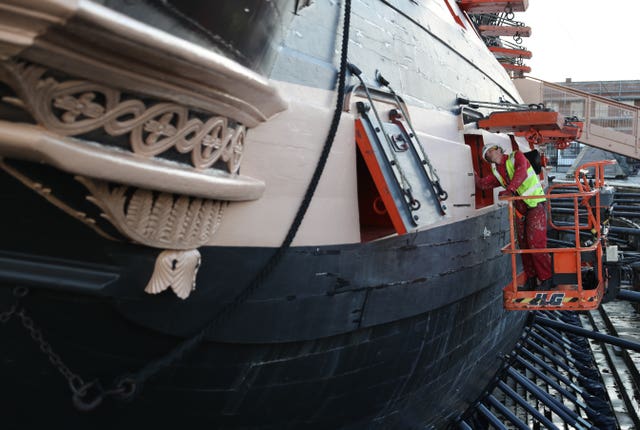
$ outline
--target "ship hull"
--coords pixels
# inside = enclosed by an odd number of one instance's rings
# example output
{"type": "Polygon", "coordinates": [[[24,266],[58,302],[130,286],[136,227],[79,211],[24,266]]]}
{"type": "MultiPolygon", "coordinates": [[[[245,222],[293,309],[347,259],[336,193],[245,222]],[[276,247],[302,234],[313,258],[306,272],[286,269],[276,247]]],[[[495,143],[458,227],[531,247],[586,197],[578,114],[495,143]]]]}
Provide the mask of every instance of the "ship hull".
{"type": "MultiPolygon", "coordinates": [[[[371,428],[373,422],[381,428],[422,428],[426,425],[442,427],[467,407],[480,393],[501,362],[498,355],[508,352],[521,334],[524,314],[503,311],[500,288],[509,281],[509,259],[501,255],[497,245],[506,233],[506,211],[494,210],[466,221],[400,237],[393,237],[366,244],[291,248],[271,276],[191,353],[146,381],[132,402],[122,402],[109,398],[89,416],[73,409],[69,388],[56,368],[51,365],[15,315],[2,329],[12,345],[2,349],[2,371],[7,409],[14,423],[42,423],[56,417],[73,425],[101,422],[108,426],[137,422],[203,422],[218,428],[371,428]]],[[[216,269],[199,273],[198,288],[186,302],[178,302],[168,293],[153,298],[117,292],[118,288],[92,295],[56,288],[33,288],[21,302],[24,309],[42,331],[43,336],[68,367],[88,381],[98,378],[106,388],[119,376],[134,373],[153,360],[166,354],[185,338],[207,324],[259,270],[274,252],[273,248],[203,247],[203,266],[216,269]],[[228,264],[239,255],[244,255],[244,266],[228,264]]],[[[68,258],[91,255],[92,264],[107,263],[90,250],[106,251],[95,238],[63,250],[57,242],[47,242],[68,258]]],[[[62,214],[33,195],[18,193],[21,204],[55,224],[62,214]]],[[[14,301],[9,288],[2,288],[2,310],[14,301]]],[[[15,225],[20,223],[14,213],[5,213],[4,222],[15,225]]],[[[19,250],[18,232],[5,238],[19,250]]],[[[152,270],[139,262],[143,260],[138,256],[138,273],[152,270]]],[[[23,244],[36,240],[20,232],[23,244]]],[[[138,250],[121,248],[119,254],[138,250]]],[[[53,251],[42,248],[40,256],[53,251]]],[[[72,237],[83,238],[80,230],[72,237]]]]}
{"type": "MultiPolygon", "coordinates": [[[[300,2],[284,1],[244,4],[230,2],[225,14],[246,13],[242,27],[263,16],[266,24],[234,41],[251,52],[237,57],[210,43],[215,24],[199,9],[172,10],[169,2],[138,5],[116,1],[113,11],[93,2],[64,5],[30,43],[2,65],[7,94],[0,131],[1,181],[7,209],[0,214],[3,229],[0,253],[0,311],[5,348],[0,349],[3,416],[15,427],[61,422],[72,428],[168,424],[231,429],[402,429],[446,427],[478,397],[520,335],[526,314],[506,312],[502,306],[502,287],[511,281],[511,260],[499,251],[509,238],[507,209],[494,205],[493,193],[477,200],[472,176],[482,135],[468,136],[457,100],[460,94],[475,100],[519,100],[509,78],[470,28],[458,26],[459,13],[439,2],[362,1],[345,13],[353,18],[350,28],[342,27],[342,2],[300,2]],[[374,199],[394,183],[375,183],[354,143],[358,100],[376,106],[386,123],[391,111],[405,105],[425,154],[440,180],[448,195],[446,205],[434,194],[421,197],[425,215],[408,214],[406,234],[399,234],[374,199]],[[343,105],[334,106],[337,48],[349,29],[349,61],[364,71],[362,83],[349,75],[343,105]],[[89,415],[74,408],[67,380],[70,371],[104,389],[102,402],[89,415]],[[138,381],[133,398],[122,402],[111,391],[116,380],[128,374],[138,381]],[[169,277],[186,255],[202,260],[179,280],[169,277]],[[333,144],[316,189],[309,187],[324,146],[333,144]],[[289,245],[285,239],[304,200],[312,200],[289,245]],[[375,82],[376,71],[391,79],[400,99],[375,82]],[[195,335],[202,341],[183,355],[171,351],[195,335]],[[15,287],[28,287],[28,294],[17,302],[15,287]],[[375,102],[362,94],[365,87],[377,93],[375,102]],[[245,45],[257,34],[265,46],[245,45]],[[333,116],[341,119],[333,133],[328,131],[333,116]],[[203,20],[184,19],[183,13],[199,15],[203,20]],[[118,10],[153,27],[118,15],[118,10]],[[164,356],[164,366],[147,366],[164,356]],[[177,255],[168,265],[162,255],[177,255]],[[223,136],[228,146],[215,149],[223,136]],[[160,289],[148,288],[160,278],[160,289]],[[13,305],[24,311],[6,313],[13,305]]],[[[407,189],[396,184],[398,206],[406,207],[407,189]]],[[[507,136],[485,136],[486,142],[512,144],[507,136]]],[[[27,43],[23,36],[10,43],[27,43]]],[[[25,18],[39,15],[25,10],[25,18]]]]}
{"type": "MultiPolygon", "coordinates": [[[[74,409],[67,384],[16,319],[2,328],[12,339],[11,348],[3,348],[3,375],[5,415],[11,422],[41,424],[54,418],[76,425],[86,422],[103,422],[109,426],[126,423],[202,422],[217,428],[370,428],[374,422],[382,428],[422,428],[426,425],[444,427],[478,396],[501,363],[499,355],[510,351],[522,330],[522,315],[504,313],[498,288],[492,286],[438,309],[411,318],[316,340],[265,344],[236,344],[207,341],[188,357],[178,362],[141,386],[141,393],[131,402],[119,402],[109,399],[89,416],[74,409]]],[[[173,348],[181,339],[158,334],[129,323],[110,306],[99,301],[52,295],[47,292],[33,292],[24,303],[28,313],[41,328],[47,341],[73,371],[88,379],[97,377],[107,386],[116,378],[136,370],[173,348]]]]}

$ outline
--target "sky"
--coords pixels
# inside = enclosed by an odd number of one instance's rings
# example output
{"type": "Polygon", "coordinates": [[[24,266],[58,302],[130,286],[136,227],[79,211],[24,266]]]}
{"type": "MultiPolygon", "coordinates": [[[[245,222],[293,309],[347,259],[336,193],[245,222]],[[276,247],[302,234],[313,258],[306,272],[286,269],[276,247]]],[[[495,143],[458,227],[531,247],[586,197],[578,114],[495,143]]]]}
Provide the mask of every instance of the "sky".
{"type": "Polygon", "coordinates": [[[567,77],[575,81],[610,80],[640,80],[640,0],[529,0],[527,11],[515,13],[514,20],[521,21],[532,29],[531,37],[523,39],[523,45],[533,53],[532,58],[524,62],[533,70],[527,75],[552,82],[564,82],[567,77]]]}

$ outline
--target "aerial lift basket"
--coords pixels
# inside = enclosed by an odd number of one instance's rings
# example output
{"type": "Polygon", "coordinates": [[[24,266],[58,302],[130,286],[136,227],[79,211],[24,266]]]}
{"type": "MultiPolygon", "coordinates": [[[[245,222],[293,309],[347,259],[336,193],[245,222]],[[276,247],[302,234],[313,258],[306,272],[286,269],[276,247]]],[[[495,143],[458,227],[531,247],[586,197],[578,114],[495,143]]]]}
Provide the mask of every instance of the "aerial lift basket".
{"type": "Polygon", "coordinates": [[[601,217],[600,190],[604,184],[604,166],[616,161],[605,160],[586,164],[576,170],[575,183],[552,185],[545,196],[547,200],[545,203],[550,215],[550,202],[556,198],[573,201],[573,223],[556,223],[549,217],[549,227],[553,230],[573,234],[575,247],[532,249],[518,249],[517,245],[514,222],[516,212],[514,208],[514,201],[530,198],[539,198],[539,196],[526,197],[518,196],[500,198],[508,201],[510,228],[510,241],[501,251],[511,256],[512,281],[503,290],[504,307],[508,310],[592,310],[598,307],[604,294],[606,280],[603,276],[603,247],[606,239],[601,232],[601,217]],[[549,253],[552,259],[553,280],[555,285],[552,290],[540,291],[524,291],[525,273],[517,273],[517,254],[549,253]],[[595,177],[590,181],[583,172],[590,167],[595,168],[595,177]],[[591,234],[591,239],[586,241],[581,238],[581,232],[591,234]]]}

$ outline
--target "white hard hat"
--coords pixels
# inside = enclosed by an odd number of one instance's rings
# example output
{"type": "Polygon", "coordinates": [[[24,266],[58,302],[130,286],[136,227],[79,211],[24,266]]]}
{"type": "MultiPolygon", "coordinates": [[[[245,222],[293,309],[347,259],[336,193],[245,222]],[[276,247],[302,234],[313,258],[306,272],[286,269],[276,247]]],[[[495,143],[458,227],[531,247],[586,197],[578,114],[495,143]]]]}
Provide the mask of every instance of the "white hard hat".
{"type": "Polygon", "coordinates": [[[494,144],[485,144],[482,150],[482,157],[484,160],[489,161],[486,157],[487,152],[491,149],[500,149],[502,148],[498,145],[494,144]]]}

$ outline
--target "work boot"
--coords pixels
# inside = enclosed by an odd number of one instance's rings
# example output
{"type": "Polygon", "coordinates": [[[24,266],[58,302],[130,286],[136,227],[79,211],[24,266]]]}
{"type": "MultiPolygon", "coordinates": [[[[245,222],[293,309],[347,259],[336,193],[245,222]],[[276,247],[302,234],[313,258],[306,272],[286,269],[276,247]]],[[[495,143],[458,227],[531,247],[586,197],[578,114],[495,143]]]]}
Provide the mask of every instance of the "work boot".
{"type": "Polygon", "coordinates": [[[529,277],[526,281],[524,286],[524,290],[527,291],[535,291],[536,289],[537,283],[537,279],[534,275],[534,277],[529,277]]]}
{"type": "Polygon", "coordinates": [[[544,291],[553,290],[555,287],[553,283],[552,278],[550,278],[540,282],[536,289],[538,291],[544,291]]]}

